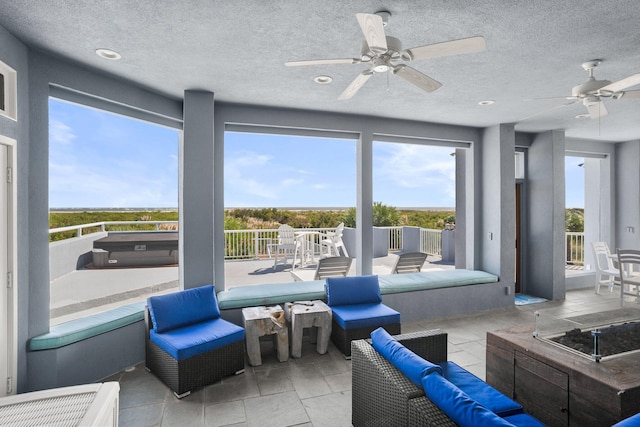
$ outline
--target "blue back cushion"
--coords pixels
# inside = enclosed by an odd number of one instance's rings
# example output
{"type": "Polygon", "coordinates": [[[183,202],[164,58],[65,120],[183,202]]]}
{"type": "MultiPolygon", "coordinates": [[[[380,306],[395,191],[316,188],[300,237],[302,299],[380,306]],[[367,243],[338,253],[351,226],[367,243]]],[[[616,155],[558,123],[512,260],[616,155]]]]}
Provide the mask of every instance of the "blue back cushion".
{"type": "Polygon", "coordinates": [[[378,276],[373,275],[371,276],[359,276],[326,278],[325,288],[327,297],[327,305],[332,306],[379,303],[382,301],[378,280],[378,276]]]}
{"type": "Polygon", "coordinates": [[[472,399],[466,394],[437,373],[432,373],[424,377],[422,381],[426,396],[450,418],[460,426],[513,426],[513,425],[487,409],[472,399]]]}
{"type": "Polygon", "coordinates": [[[613,425],[612,427],[639,427],[640,425],[640,413],[639,413],[635,415],[627,418],[613,425]]]}
{"type": "Polygon", "coordinates": [[[523,408],[521,404],[517,403],[465,369],[450,361],[438,363],[442,369],[442,374],[446,379],[464,392],[470,397],[491,411],[502,417],[523,412],[523,408]]]}
{"type": "Polygon", "coordinates": [[[178,328],[213,319],[218,318],[220,314],[215,293],[215,289],[213,285],[208,285],[199,287],[165,295],[150,297],[147,301],[155,332],[162,333],[178,328]]]}
{"type": "Polygon", "coordinates": [[[375,349],[379,353],[399,370],[415,384],[420,388],[422,385],[422,379],[424,376],[434,372],[442,373],[442,368],[438,365],[432,363],[420,357],[397,341],[383,328],[378,328],[371,333],[372,344],[375,349]]]}

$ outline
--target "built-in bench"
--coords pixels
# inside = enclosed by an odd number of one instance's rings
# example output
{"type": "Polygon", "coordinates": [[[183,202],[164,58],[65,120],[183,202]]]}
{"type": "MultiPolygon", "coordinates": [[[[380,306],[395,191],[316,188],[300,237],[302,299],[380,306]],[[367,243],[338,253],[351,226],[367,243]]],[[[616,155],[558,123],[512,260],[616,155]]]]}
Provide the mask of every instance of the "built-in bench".
{"type": "Polygon", "coordinates": [[[76,319],[56,325],[50,326],[50,332],[33,338],[29,341],[29,350],[43,350],[59,348],[80,341],[135,323],[144,319],[144,309],[146,302],[142,301],[140,302],[118,307],[110,310],[76,319]]]}
{"type": "MultiPolygon", "coordinates": [[[[513,305],[513,296],[509,296],[499,284],[498,277],[487,272],[462,269],[452,269],[395,275],[379,275],[379,282],[384,304],[391,306],[402,314],[402,321],[411,321],[503,307],[513,305]]],[[[242,322],[241,311],[243,307],[281,304],[294,301],[320,299],[325,299],[324,280],[243,286],[218,292],[218,299],[223,318],[238,324],[242,322]]]]}

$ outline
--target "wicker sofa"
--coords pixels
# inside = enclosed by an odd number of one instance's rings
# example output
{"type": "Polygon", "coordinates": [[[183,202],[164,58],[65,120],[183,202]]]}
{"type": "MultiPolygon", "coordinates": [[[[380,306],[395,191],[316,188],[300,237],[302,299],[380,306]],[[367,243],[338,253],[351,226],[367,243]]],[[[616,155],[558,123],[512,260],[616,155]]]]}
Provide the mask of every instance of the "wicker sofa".
{"type": "Polygon", "coordinates": [[[463,425],[544,426],[538,420],[523,412],[521,405],[505,396],[472,374],[447,359],[447,334],[438,330],[431,330],[388,337],[397,345],[389,353],[382,349],[384,356],[374,348],[376,338],[352,341],[352,422],[354,427],[367,426],[452,426],[463,425]],[[411,358],[426,361],[425,367],[407,369],[406,365],[412,365],[411,358]],[[431,398],[425,394],[425,387],[429,387],[427,378],[436,379],[437,392],[430,388],[427,392],[431,398]]]}

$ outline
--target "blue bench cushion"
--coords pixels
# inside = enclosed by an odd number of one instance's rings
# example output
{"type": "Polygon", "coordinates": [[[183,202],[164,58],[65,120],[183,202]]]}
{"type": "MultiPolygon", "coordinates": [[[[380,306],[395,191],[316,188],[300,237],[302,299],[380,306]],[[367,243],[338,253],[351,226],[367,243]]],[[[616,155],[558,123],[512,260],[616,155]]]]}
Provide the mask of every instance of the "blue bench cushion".
{"type": "Polygon", "coordinates": [[[513,424],[500,417],[477,402],[438,373],[432,373],[424,377],[422,381],[426,396],[450,418],[460,426],[513,426],[513,424]]]}
{"type": "Polygon", "coordinates": [[[387,331],[382,328],[378,328],[371,333],[372,344],[375,349],[379,353],[419,387],[422,387],[422,379],[424,376],[434,372],[442,373],[442,368],[438,365],[430,362],[422,358],[394,339],[387,331]]]}
{"type": "Polygon", "coordinates": [[[53,349],[78,342],[144,320],[144,311],[145,301],[141,301],[133,304],[122,306],[109,310],[73,320],[56,325],[50,326],[50,332],[33,338],[29,341],[29,350],[42,350],[53,349]]]}
{"type": "Polygon", "coordinates": [[[162,333],[175,329],[213,319],[218,318],[220,314],[216,298],[215,290],[213,284],[187,290],[159,296],[155,296],[148,298],[148,305],[155,332],[162,333]]]}
{"type": "Polygon", "coordinates": [[[523,409],[522,405],[516,402],[500,392],[479,378],[453,362],[448,361],[439,363],[442,369],[443,375],[446,379],[464,392],[473,399],[491,411],[502,417],[522,413],[523,409]]]}
{"type": "Polygon", "coordinates": [[[512,415],[504,417],[504,419],[515,426],[520,427],[546,427],[546,425],[539,421],[531,415],[523,413],[519,413],[521,414],[512,415]]]}
{"type": "Polygon", "coordinates": [[[206,352],[211,351],[238,341],[244,340],[244,329],[241,327],[220,318],[210,320],[162,333],[150,330],[150,340],[160,347],[175,359],[181,361],[206,352]]]}
{"type": "Polygon", "coordinates": [[[382,294],[398,293],[429,289],[434,289],[498,282],[498,276],[486,272],[473,270],[459,269],[448,269],[446,270],[430,270],[417,273],[413,273],[389,275],[383,275],[379,277],[379,285],[382,294]]]}
{"type": "Polygon", "coordinates": [[[333,317],[341,328],[345,330],[355,329],[369,327],[382,326],[395,323],[400,323],[400,313],[390,308],[383,304],[377,303],[373,304],[365,304],[338,306],[332,307],[332,311],[333,317]]]}
{"type": "Polygon", "coordinates": [[[371,276],[334,277],[326,279],[326,285],[327,305],[331,307],[343,305],[365,304],[380,303],[382,300],[378,280],[378,276],[371,276]]]}
{"type": "Polygon", "coordinates": [[[235,287],[222,291],[217,294],[220,309],[233,309],[256,306],[268,306],[295,301],[324,300],[325,296],[325,280],[319,280],[315,281],[311,281],[280,283],[275,283],[235,287]]]}

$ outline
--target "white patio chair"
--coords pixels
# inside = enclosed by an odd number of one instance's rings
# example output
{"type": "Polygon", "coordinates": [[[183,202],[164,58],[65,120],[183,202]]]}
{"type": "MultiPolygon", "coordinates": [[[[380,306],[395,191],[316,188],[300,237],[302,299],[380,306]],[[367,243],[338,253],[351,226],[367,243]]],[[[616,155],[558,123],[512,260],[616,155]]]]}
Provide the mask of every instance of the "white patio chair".
{"type": "Polygon", "coordinates": [[[623,307],[625,296],[632,296],[636,297],[636,303],[640,303],[640,275],[636,274],[640,266],[640,251],[631,249],[619,249],[618,247],[617,252],[618,266],[620,271],[623,272],[620,276],[620,286],[621,290],[620,295],[620,303],[623,307]]]}
{"type": "Polygon", "coordinates": [[[352,261],[352,259],[348,257],[328,257],[319,259],[315,271],[299,269],[290,272],[295,281],[303,281],[322,280],[328,277],[344,277],[348,274],[352,261]]]}
{"type": "Polygon", "coordinates": [[[285,266],[288,256],[292,256],[292,266],[295,266],[295,259],[297,252],[298,243],[296,239],[294,230],[290,225],[283,224],[278,229],[278,239],[275,245],[274,270],[277,265],[281,253],[282,255],[282,264],[285,266]]]}
{"type": "Polygon", "coordinates": [[[349,257],[347,250],[343,242],[342,238],[344,227],[344,223],[340,223],[336,228],[336,232],[328,232],[325,234],[325,238],[320,241],[321,247],[321,252],[323,256],[334,256],[338,257],[342,256],[349,257]],[[340,247],[342,250],[343,254],[340,253],[340,247]]]}
{"type": "Polygon", "coordinates": [[[405,273],[420,272],[424,263],[425,263],[427,257],[427,253],[417,252],[408,252],[399,255],[393,268],[391,272],[393,274],[400,274],[405,273]]]}
{"type": "Polygon", "coordinates": [[[611,293],[613,289],[614,284],[620,285],[620,270],[613,265],[613,257],[612,257],[607,242],[592,242],[595,260],[596,274],[595,293],[599,294],[600,285],[607,285],[611,293]]]}

